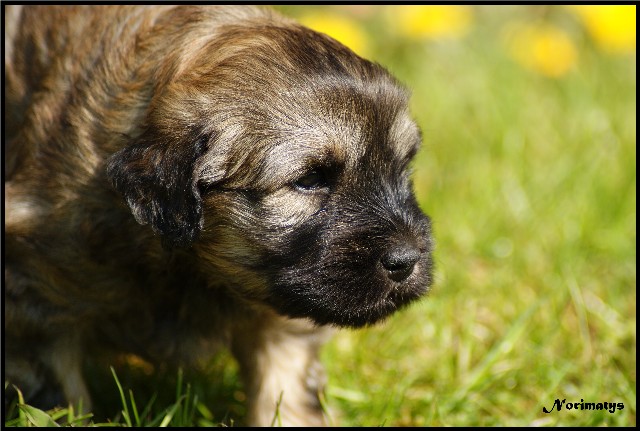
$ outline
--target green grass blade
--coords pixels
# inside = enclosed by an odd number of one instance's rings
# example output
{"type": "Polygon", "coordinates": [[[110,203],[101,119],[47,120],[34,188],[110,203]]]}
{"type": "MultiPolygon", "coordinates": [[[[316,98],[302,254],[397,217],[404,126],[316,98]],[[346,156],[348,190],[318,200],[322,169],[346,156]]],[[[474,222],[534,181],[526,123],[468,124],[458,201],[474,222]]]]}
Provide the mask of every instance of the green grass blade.
{"type": "Polygon", "coordinates": [[[19,408],[24,412],[28,425],[25,426],[48,427],[59,427],[59,424],[55,422],[51,416],[45,412],[39,409],[29,405],[25,404],[20,404],[19,408]]]}
{"type": "Polygon", "coordinates": [[[133,390],[129,389],[129,396],[134,417],[136,426],[139,427],[141,426],[140,416],[139,416],[137,408],[133,394],[133,390]]]}
{"type": "Polygon", "coordinates": [[[166,427],[169,425],[179,408],[181,408],[182,402],[185,398],[184,396],[181,396],[178,400],[168,411],[164,416],[159,426],[160,427],[166,427]]]}
{"type": "Polygon", "coordinates": [[[131,417],[130,416],[129,411],[123,389],[118,379],[115,371],[113,367],[110,367],[112,374],[117,386],[120,396],[121,401],[123,408],[122,414],[127,426],[132,427],[131,417]]]}
{"type": "MultiPolygon", "coordinates": [[[[27,419],[26,414],[22,409],[18,408],[18,426],[24,427],[28,426],[28,422],[27,419]]],[[[22,393],[14,384],[14,389],[16,390],[18,398],[18,406],[26,404],[25,403],[24,398],[22,393]]]]}
{"type": "Polygon", "coordinates": [[[276,426],[276,422],[280,428],[281,426],[282,428],[282,423],[280,415],[280,406],[282,401],[283,393],[282,391],[279,396],[278,400],[276,404],[276,407],[272,421],[270,426],[272,427],[276,426]]]}

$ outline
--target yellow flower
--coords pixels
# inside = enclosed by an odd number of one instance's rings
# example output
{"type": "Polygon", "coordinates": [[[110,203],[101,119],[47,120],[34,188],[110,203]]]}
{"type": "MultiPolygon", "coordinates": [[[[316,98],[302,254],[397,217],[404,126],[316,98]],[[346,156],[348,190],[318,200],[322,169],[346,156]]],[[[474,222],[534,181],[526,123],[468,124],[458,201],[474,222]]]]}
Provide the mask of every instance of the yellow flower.
{"type": "Polygon", "coordinates": [[[567,6],[580,17],[590,35],[601,48],[608,52],[615,53],[630,53],[635,52],[636,44],[636,6],[632,5],[573,5],[575,6],[567,6]]]}
{"type": "Polygon", "coordinates": [[[511,26],[505,31],[504,36],[510,55],[520,64],[529,69],[550,77],[560,77],[569,72],[577,62],[577,50],[568,35],[562,30],[554,26],[546,24],[532,24],[518,23],[511,26]]]}
{"type": "Polygon", "coordinates": [[[338,14],[329,12],[314,12],[300,17],[299,20],[302,24],[311,28],[316,31],[324,33],[332,37],[351,49],[359,55],[365,57],[370,54],[366,36],[361,27],[357,25],[355,21],[338,14]]]}
{"type": "Polygon", "coordinates": [[[446,39],[458,39],[464,36],[469,31],[472,21],[472,14],[470,8],[466,6],[456,6],[434,5],[427,6],[421,5],[390,6],[386,11],[389,19],[402,35],[413,38],[446,39]]]}

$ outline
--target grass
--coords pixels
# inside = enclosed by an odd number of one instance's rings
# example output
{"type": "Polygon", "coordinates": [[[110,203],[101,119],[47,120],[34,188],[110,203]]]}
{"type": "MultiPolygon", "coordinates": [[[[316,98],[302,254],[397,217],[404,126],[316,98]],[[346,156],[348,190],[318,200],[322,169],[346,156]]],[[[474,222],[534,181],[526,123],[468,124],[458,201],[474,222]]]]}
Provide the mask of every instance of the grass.
{"type": "MultiPolygon", "coordinates": [[[[535,17],[561,23],[574,38],[580,59],[571,73],[552,79],[522,68],[510,58],[501,41],[501,29],[512,20],[533,16],[533,8],[493,8],[476,9],[474,25],[465,39],[426,42],[390,36],[384,20],[375,14],[357,25],[368,33],[372,58],[386,66],[413,90],[412,110],[423,131],[424,145],[414,165],[416,194],[424,210],[433,218],[436,241],[436,282],[430,297],[399,313],[382,325],[358,331],[341,331],[322,351],[329,377],[326,399],[334,423],[347,426],[622,426],[636,426],[636,54],[617,56],[598,51],[582,28],[561,9],[549,9],[535,17]],[[569,402],[623,402],[623,410],[563,410],[545,414],[557,398],[569,402]]],[[[103,371],[103,394],[111,399],[112,410],[103,413],[111,425],[232,425],[244,415],[243,394],[234,364],[224,355],[216,360],[205,375],[165,373],[151,379],[135,367],[125,368],[127,385],[114,385],[114,377],[103,371]]],[[[67,410],[43,413],[60,421],[73,422],[76,418],[67,410]]],[[[13,425],[25,424],[30,414],[26,407],[14,411],[13,425]]],[[[315,9],[282,6],[284,11],[296,17],[315,9]]]]}
{"type": "Polygon", "coordinates": [[[81,415],[74,413],[82,410],[80,405],[42,411],[24,403],[20,391],[17,402],[7,408],[5,426],[85,426],[110,427],[114,426],[137,427],[234,426],[237,418],[244,417],[243,395],[240,390],[236,366],[228,366],[231,359],[227,354],[222,354],[210,363],[207,370],[192,370],[152,369],[150,365],[132,357],[119,361],[117,371],[102,361],[89,363],[85,372],[92,377],[89,381],[97,411],[81,415]]]}

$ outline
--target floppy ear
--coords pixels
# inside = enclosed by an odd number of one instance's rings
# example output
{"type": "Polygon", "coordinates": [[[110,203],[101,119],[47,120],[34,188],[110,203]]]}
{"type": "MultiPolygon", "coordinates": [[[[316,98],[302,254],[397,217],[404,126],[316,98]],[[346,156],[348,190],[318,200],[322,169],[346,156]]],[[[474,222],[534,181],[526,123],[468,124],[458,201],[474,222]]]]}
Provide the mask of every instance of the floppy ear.
{"type": "Polygon", "coordinates": [[[124,196],[136,220],[141,224],[150,224],[154,231],[162,235],[164,245],[173,246],[187,246],[195,240],[203,226],[202,201],[198,188],[197,161],[207,151],[209,136],[198,132],[178,140],[174,137],[160,136],[157,131],[147,131],[137,142],[116,153],[109,159],[106,172],[114,188],[124,196]]]}

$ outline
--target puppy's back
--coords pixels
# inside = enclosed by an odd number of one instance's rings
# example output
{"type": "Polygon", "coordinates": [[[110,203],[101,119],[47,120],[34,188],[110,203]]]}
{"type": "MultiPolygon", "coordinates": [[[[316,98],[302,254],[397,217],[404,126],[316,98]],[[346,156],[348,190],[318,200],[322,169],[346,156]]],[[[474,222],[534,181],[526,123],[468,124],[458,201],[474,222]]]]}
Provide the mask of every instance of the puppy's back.
{"type": "MultiPolygon", "coordinates": [[[[139,114],[143,113],[154,93],[194,59],[205,44],[216,37],[223,25],[253,25],[260,23],[283,23],[289,20],[269,10],[251,6],[65,6],[35,6],[11,5],[5,7],[5,114],[5,181],[12,177],[20,165],[37,151],[37,146],[50,140],[51,130],[60,129],[65,124],[88,123],[83,120],[74,122],[73,115],[91,116],[90,122],[99,123],[94,129],[105,131],[113,136],[131,134],[139,114]]],[[[108,145],[109,139],[98,139],[108,145]]]]}

